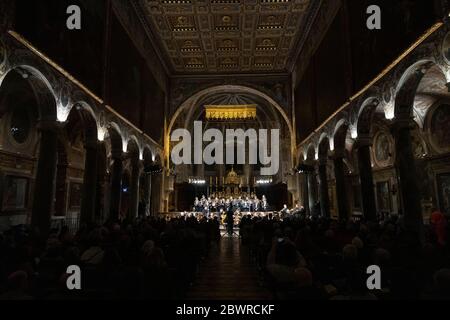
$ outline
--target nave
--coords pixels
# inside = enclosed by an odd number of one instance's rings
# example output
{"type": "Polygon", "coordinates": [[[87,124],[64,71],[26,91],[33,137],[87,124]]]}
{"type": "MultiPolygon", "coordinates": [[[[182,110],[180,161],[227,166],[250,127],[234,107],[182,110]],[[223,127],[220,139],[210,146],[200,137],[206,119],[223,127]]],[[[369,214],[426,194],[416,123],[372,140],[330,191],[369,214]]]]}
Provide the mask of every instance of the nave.
{"type": "Polygon", "coordinates": [[[238,237],[222,237],[221,241],[212,245],[209,255],[205,259],[200,265],[197,278],[188,292],[187,297],[188,300],[265,300],[271,298],[269,291],[263,287],[262,281],[248,247],[243,246],[238,237]]]}

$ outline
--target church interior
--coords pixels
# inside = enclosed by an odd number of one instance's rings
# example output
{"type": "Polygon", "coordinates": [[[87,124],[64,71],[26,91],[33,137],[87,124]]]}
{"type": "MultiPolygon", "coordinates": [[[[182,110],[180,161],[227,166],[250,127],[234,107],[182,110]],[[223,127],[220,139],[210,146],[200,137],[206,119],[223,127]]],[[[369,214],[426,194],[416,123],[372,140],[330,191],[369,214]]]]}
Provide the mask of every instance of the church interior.
{"type": "MultiPolygon", "coordinates": [[[[444,0],[127,0],[1,0],[0,5],[0,300],[105,299],[197,300],[349,300],[450,299],[450,4],[444,0]],[[254,130],[260,135],[225,142],[227,161],[209,163],[202,160],[210,142],[202,134],[208,130],[216,135],[254,130]],[[266,151],[278,165],[273,174],[266,175],[261,131],[279,134],[266,151]],[[176,132],[187,132],[193,139],[181,156],[193,160],[174,164],[174,154],[179,148],[176,132]],[[69,288],[69,265],[81,267],[81,289],[69,288]],[[377,266],[382,278],[369,287],[369,266],[377,266]],[[200,136],[196,136],[197,123],[201,123],[200,136]]],[[[216,158],[219,148],[210,153],[216,158]]]]}

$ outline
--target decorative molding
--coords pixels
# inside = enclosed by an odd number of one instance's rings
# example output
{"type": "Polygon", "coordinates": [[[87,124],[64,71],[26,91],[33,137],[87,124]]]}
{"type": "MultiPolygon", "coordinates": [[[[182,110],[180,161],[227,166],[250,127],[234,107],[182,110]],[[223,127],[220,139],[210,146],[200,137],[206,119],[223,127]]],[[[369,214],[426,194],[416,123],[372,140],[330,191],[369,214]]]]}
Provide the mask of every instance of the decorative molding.
{"type": "Polygon", "coordinates": [[[226,105],[224,106],[208,105],[205,106],[206,115],[206,119],[211,120],[220,120],[224,121],[231,120],[241,120],[256,119],[257,115],[257,105],[226,105]]]}

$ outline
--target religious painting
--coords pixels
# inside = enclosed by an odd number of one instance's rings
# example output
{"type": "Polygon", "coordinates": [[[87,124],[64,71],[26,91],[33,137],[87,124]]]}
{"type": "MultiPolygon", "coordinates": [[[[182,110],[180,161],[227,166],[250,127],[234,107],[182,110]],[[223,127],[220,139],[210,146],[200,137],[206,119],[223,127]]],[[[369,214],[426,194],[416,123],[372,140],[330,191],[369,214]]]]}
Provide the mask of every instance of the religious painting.
{"type": "Polygon", "coordinates": [[[3,198],[2,210],[19,210],[26,209],[27,205],[28,191],[29,180],[28,178],[13,176],[6,176],[5,180],[5,184],[3,198]]]}
{"type": "Polygon", "coordinates": [[[382,182],[378,182],[376,185],[377,196],[378,210],[381,212],[391,212],[391,203],[390,190],[390,186],[389,181],[384,181],[382,182]]]}
{"type": "Polygon", "coordinates": [[[450,104],[445,104],[438,107],[435,111],[432,117],[431,122],[431,130],[433,142],[436,148],[440,151],[445,151],[450,150],[450,104]]]}
{"type": "Polygon", "coordinates": [[[375,159],[378,164],[382,166],[383,166],[387,165],[391,157],[392,152],[391,151],[391,143],[390,143],[388,135],[384,133],[380,133],[376,138],[375,143],[375,159]]]}
{"type": "Polygon", "coordinates": [[[81,197],[82,187],[82,183],[71,182],[70,184],[69,199],[69,206],[71,209],[80,208],[81,204],[81,197]]]}
{"type": "Polygon", "coordinates": [[[444,213],[448,215],[450,215],[450,173],[445,173],[437,176],[437,181],[439,197],[439,204],[440,210],[444,213]]]}

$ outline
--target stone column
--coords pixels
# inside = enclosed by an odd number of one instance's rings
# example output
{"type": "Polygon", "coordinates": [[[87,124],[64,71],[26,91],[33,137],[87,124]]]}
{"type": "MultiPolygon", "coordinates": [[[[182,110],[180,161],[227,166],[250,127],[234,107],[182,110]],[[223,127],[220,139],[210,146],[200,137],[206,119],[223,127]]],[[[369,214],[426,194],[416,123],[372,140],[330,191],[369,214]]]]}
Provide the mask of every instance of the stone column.
{"type": "Polygon", "coordinates": [[[112,220],[118,220],[120,211],[122,181],[123,169],[123,162],[122,155],[115,154],[117,155],[113,155],[113,162],[111,176],[110,204],[110,211],[109,218],[112,220]]]}
{"type": "Polygon", "coordinates": [[[97,167],[98,145],[98,141],[87,141],[85,144],[86,155],[85,156],[85,162],[84,175],[81,204],[80,217],[80,225],[90,226],[93,222],[95,214],[96,201],[97,185],[97,167]]]}
{"type": "Polygon", "coordinates": [[[420,192],[419,183],[417,176],[414,156],[412,148],[412,141],[410,131],[412,128],[412,119],[406,119],[402,120],[398,120],[392,125],[391,129],[395,142],[395,148],[396,160],[395,164],[398,175],[399,187],[403,202],[403,209],[405,228],[408,230],[413,232],[423,240],[424,234],[420,192]]]}
{"type": "Polygon", "coordinates": [[[317,184],[316,173],[314,169],[312,172],[308,172],[307,176],[308,178],[308,184],[309,204],[310,213],[312,214],[315,213],[315,205],[317,201],[317,184]]]}
{"type": "Polygon", "coordinates": [[[105,196],[106,174],[106,155],[102,153],[105,151],[104,142],[98,142],[97,163],[97,184],[96,199],[95,204],[96,208],[94,214],[94,218],[96,223],[101,224],[105,221],[105,211],[107,206],[105,205],[106,199],[105,201],[106,194],[105,196]]]}
{"type": "Polygon", "coordinates": [[[377,218],[374,185],[372,169],[371,156],[370,148],[372,139],[369,137],[363,137],[358,139],[356,143],[358,159],[358,164],[361,187],[362,202],[363,212],[366,220],[371,221],[376,221],[377,218]]]}
{"type": "Polygon", "coordinates": [[[159,213],[160,209],[161,193],[162,173],[157,173],[153,175],[152,174],[151,181],[151,214],[156,217],[159,213]]]}
{"type": "Polygon", "coordinates": [[[309,200],[309,182],[308,184],[309,178],[308,179],[309,173],[305,172],[306,173],[303,173],[302,181],[303,185],[303,189],[304,207],[305,209],[307,214],[309,215],[311,213],[310,209],[309,200]]]}
{"type": "Polygon", "coordinates": [[[45,235],[49,232],[52,208],[55,194],[55,184],[57,165],[57,134],[58,126],[55,121],[41,121],[37,126],[40,133],[39,156],[37,166],[37,171],[35,181],[35,186],[32,209],[31,225],[39,229],[42,234],[45,235]]]}
{"type": "Polygon", "coordinates": [[[330,203],[328,189],[327,163],[327,159],[322,159],[319,163],[319,169],[320,191],[320,197],[321,213],[323,217],[329,218],[330,216],[330,203]]]}
{"type": "Polygon", "coordinates": [[[141,165],[140,161],[136,160],[132,160],[132,166],[131,183],[130,188],[131,194],[131,198],[130,211],[131,219],[134,219],[138,217],[139,199],[139,189],[140,181],[141,165]]]}
{"type": "Polygon", "coordinates": [[[347,220],[349,217],[348,203],[348,199],[345,181],[345,165],[343,160],[345,154],[335,153],[333,157],[334,166],[334,170],[336,185],[336,193],[338,209],[338,215],[340,221],[347,220]]]}
{"type": "Polygon", "coordinates": [[[143,190],[144,196],[143,200],[145,203],[145,215],[148,216],[150,215],[151,192],[151,181],[152,181],[150,173],[144,173],[144,183],[143,190]]]}

